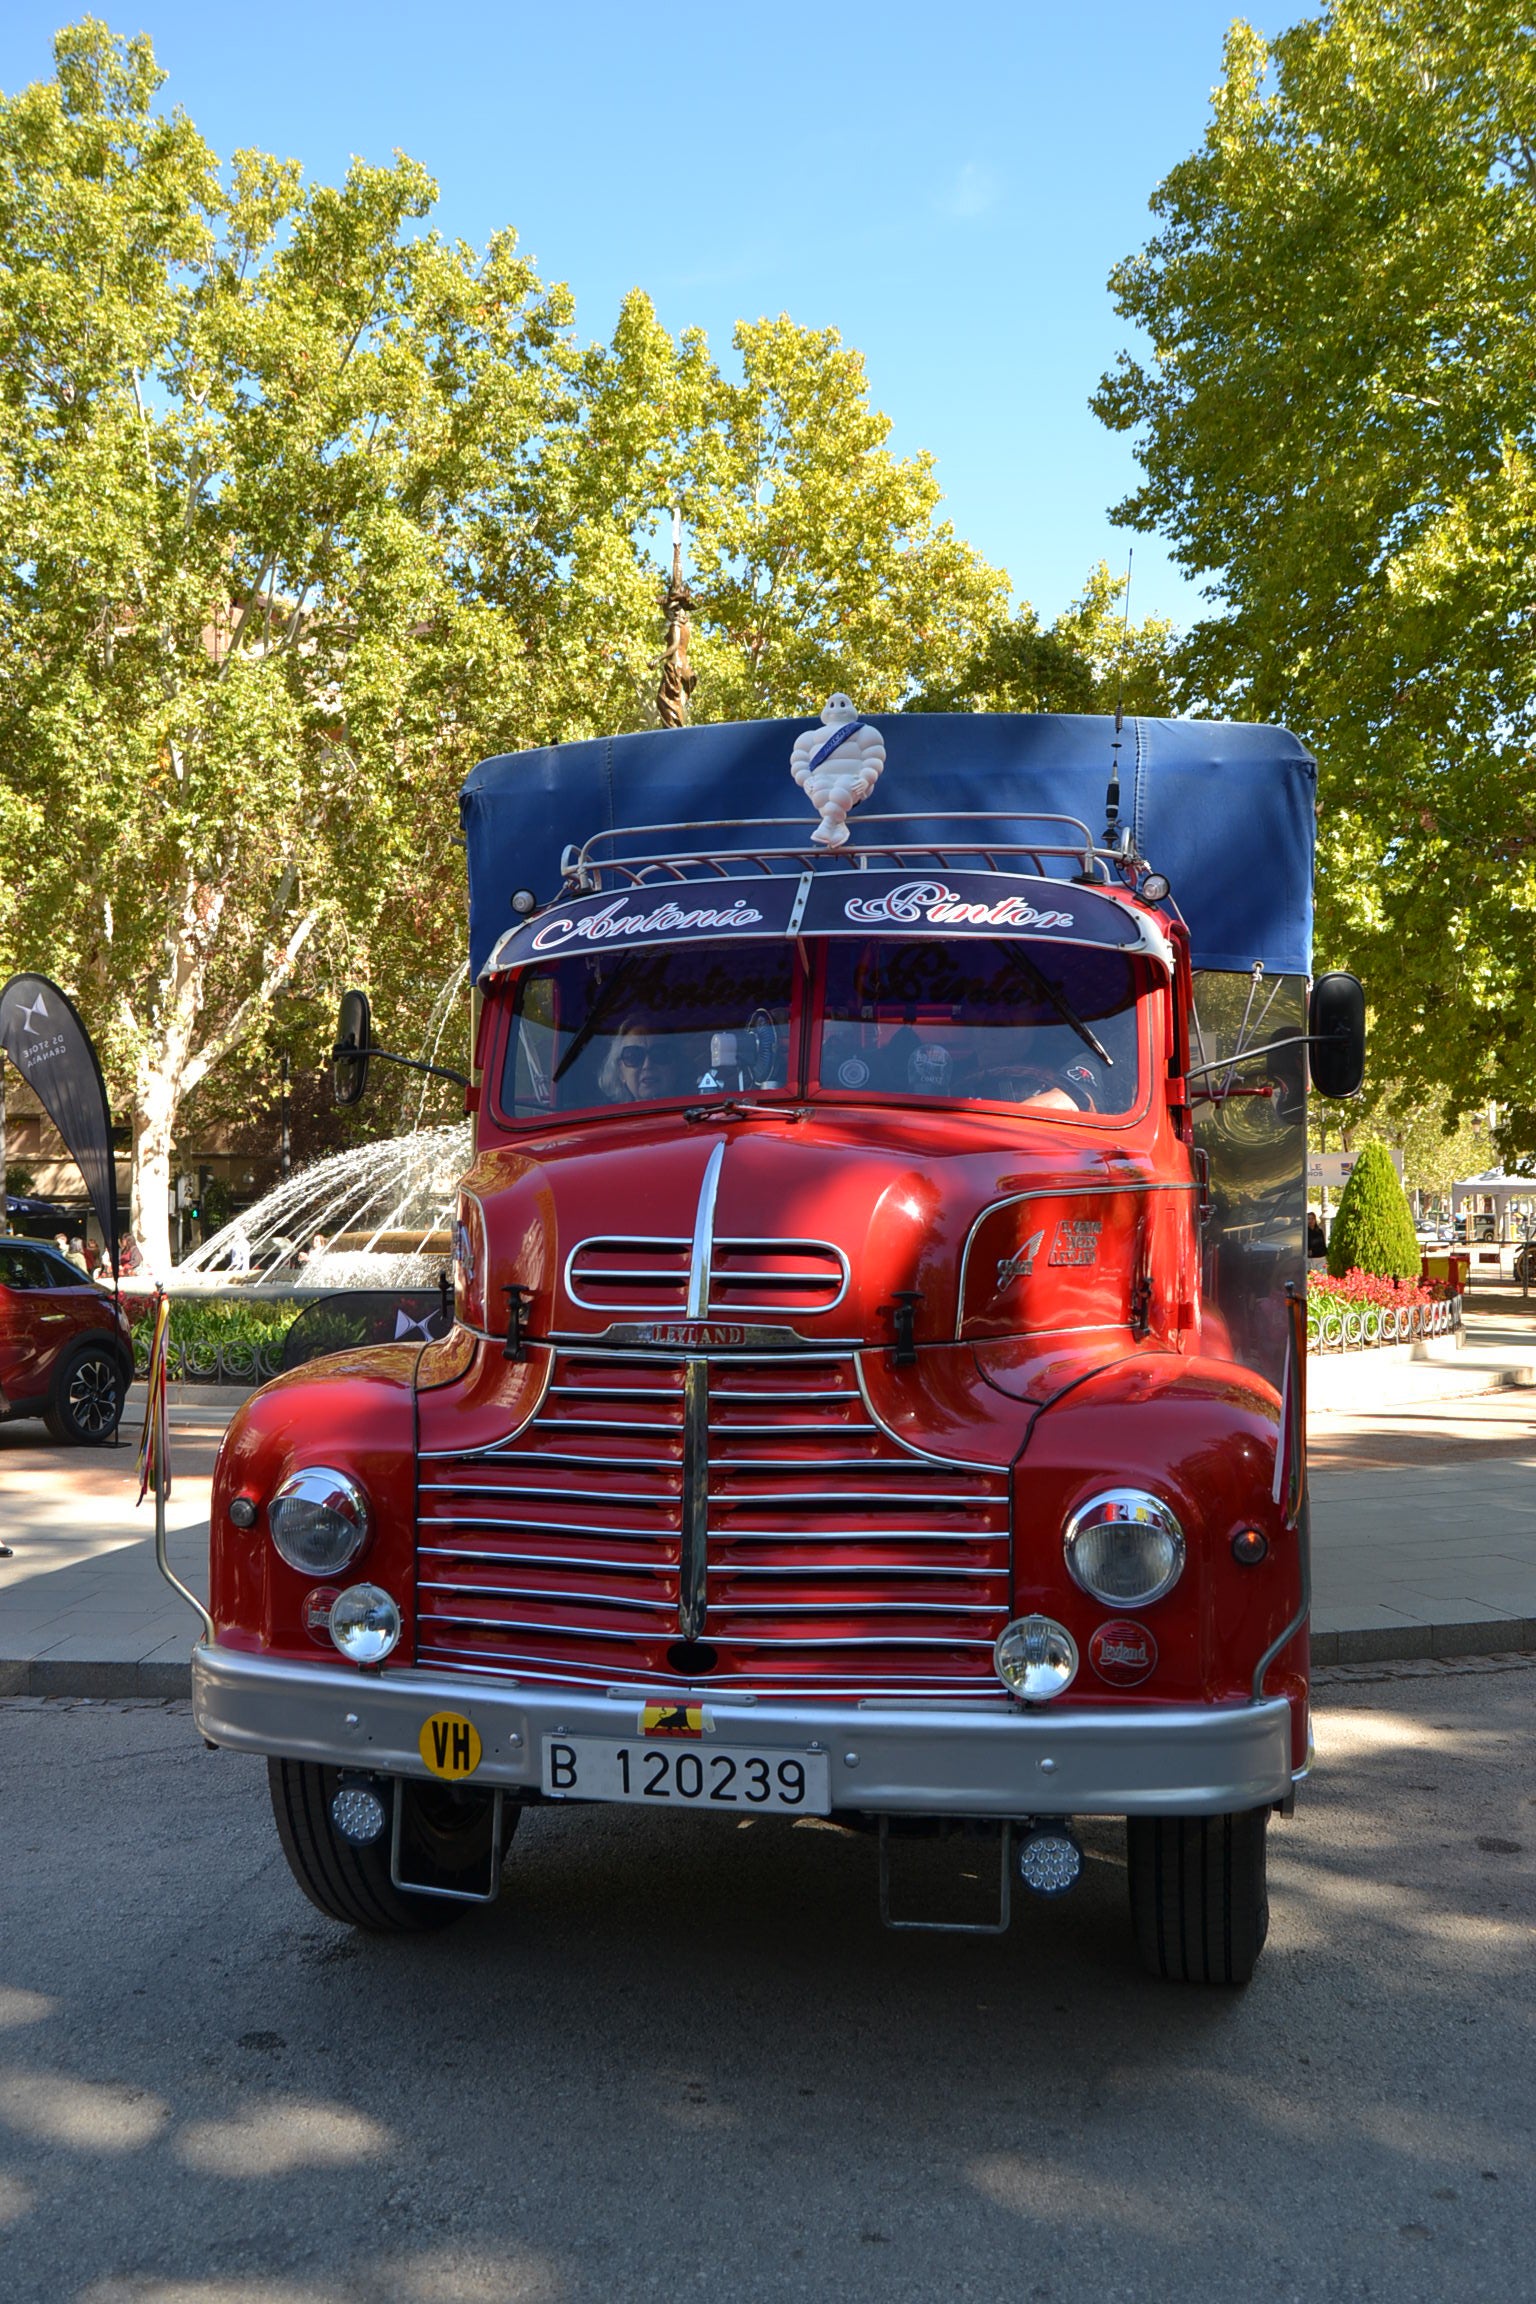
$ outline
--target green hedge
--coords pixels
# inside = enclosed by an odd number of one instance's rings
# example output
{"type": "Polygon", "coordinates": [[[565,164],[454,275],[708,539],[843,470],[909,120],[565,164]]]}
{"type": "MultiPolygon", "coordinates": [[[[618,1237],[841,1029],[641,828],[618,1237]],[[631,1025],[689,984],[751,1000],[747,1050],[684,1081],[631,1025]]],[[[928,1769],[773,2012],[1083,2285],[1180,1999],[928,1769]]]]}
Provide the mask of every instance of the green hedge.
{"type": "MultiPolygon", "coordinates": [[[[231,1300],[176,1297],[171,1299],[170,1338],[172,1345],[223,1348],[233,1344],[278,1345],[302,1306],[298,1301],[231,1300]]],[[[152,1336],[153,1312],[151,1307],[133,1322],[136,1359],[144,1359],[152,1336]]]]}

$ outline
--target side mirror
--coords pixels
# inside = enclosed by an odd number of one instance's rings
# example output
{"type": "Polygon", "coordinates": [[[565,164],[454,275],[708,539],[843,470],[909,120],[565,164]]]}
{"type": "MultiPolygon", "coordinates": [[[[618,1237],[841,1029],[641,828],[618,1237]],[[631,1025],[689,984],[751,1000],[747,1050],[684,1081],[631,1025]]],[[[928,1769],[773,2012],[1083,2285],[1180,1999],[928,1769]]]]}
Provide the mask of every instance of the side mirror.
{"type": "Polygon", "coordinates": [[[1353,1097],[1361,1088],[1365,1063],[1365,994],[1358,979],[1346,971],[1333,971],[1320,976],[1313,984],[1309,1006],[1310,1070],[1312,1084],[1317,1093],[1330,1100],[1353,1097]]]}
{"type": "Polygon", "coordinates": [[[333,1099],[339,1107],[357,1106],[365,1093],[372,1040],[370,1004],[366,993],[358,989],[349,989],[342,994],[333,1059],[333,1099]]]}

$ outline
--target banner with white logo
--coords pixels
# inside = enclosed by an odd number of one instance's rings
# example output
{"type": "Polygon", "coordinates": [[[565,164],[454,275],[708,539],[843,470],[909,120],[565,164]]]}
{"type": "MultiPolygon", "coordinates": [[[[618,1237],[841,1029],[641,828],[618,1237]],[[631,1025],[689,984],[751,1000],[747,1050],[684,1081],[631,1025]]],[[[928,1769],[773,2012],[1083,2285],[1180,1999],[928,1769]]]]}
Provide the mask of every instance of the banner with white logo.
{"type": "Polygon", "coordinates": [[[118,1210],[108,1100],[92,1040],[71,1002],[57,985],[39,975],[15,975],[0,992],[0,1048],[39,1098],[80,1171],[115,1271],[118,1233],[118,1210]]]}

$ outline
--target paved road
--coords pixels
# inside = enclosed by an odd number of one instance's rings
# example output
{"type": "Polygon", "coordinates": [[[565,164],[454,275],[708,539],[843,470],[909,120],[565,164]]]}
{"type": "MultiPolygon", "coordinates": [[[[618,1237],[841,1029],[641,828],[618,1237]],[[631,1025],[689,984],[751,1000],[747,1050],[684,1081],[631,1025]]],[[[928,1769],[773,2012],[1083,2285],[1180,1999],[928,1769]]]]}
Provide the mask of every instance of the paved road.
{"type": "Polygon", "coordinates": [[[330,1926],[298,1898],[275,1847],[259,1764],[201,1749],[182,1705],[0,1704],[0,2293],[15,2304],[671,2304],[684,2297],[1125,2304],[1388,2298],[1395,2304],[1528,2304],[1536,2207],[1531,2040],[1536,1803],[1527,1747],[1536,1662],[1513,1660],[1336,1673],[1319,1716],[1320,1770],[1294,1822],[1274,1830],[1272,1947],[1244,1995],[1156,1986],[1131,1966],[1114,1837],[1098,1834],[1086,1886],[1061,1907],[1030,1907],[1003,1942],[882,1936],[867,1845],[823,1828],[590,1812],[529,1818],[500,1905],[425,1943],[376,1942],[330,1926]]]}

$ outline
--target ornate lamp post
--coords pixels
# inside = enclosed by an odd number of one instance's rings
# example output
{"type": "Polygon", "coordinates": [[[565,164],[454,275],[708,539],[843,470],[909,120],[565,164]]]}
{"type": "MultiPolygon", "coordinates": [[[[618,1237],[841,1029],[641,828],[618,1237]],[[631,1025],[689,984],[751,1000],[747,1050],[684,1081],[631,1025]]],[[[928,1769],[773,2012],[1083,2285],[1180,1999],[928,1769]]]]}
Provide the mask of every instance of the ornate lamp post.
{"type": "Polygon", "coordinates": [[[667,634],[656,701],[659,724],[667,728],[688,725],[690,701],[698,676],[689,666],[690,616],[694,603],[682,579],[681,560],[682,523],[680,509],[674,507],[672,514],[672,540],[673,550],[671,580],[661,602],[667,618],[667,634]]]}

